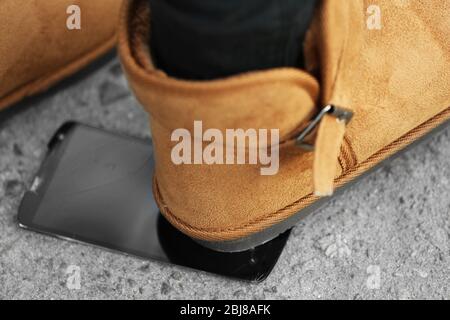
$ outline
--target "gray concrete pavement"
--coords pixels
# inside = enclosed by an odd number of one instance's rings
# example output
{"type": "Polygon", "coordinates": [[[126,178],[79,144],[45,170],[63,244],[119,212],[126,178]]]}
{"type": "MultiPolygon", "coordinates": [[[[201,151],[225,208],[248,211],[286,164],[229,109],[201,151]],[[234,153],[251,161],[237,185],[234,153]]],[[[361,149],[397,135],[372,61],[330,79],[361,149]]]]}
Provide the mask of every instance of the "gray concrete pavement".
{"type": "Polygon", "coordinates": [[[191,298],[229,298],[233,299],[262,298],[284,299],[297,298],[387,299],[450,298],[450,128],[433,137],[430,141],[415,148],[374,173],[295,228],[284,252],[271,276],[262,284],[249,284],[160,263],[133,258],[88,246],[75,244],[19,229],[16,220],[16,216],[21,197],[40,164],[48,140],[52,134],[64,121],[73,119],[112,130],[140,136],[149,135],[146,115],[130,93],[117,61],[112,59],[100,68],[61,86],[45,95],[22,103],[15,109],[0,114],[0,298],[22,299],[26,298],[71,299],[87,298],[102,299],[134,298],[142,299],[191,298]],[[81,271],[81,289],[67,287],[69,266],[78,266],[81,271]]]}

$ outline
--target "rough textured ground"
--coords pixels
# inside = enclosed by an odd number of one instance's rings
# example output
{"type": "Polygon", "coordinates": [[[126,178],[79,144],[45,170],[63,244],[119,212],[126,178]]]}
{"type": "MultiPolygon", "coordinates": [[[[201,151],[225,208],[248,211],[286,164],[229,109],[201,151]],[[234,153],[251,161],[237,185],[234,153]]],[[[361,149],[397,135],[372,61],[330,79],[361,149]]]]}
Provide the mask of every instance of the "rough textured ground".
{"type": "Polygon", "coordinates": [[[76,298],[114,299],[121,298],[156,299],[173,298],[273,298],[278,299],[301,298],[385,299],[450,298],[450,128],[380,169],[296,227],[273,273],[264,283],[257,285],[240,282],[159,263],[132,258],[100,249],[71,243],[19,229],[16,220],[17,209],[25,188],[29,185],[45,151],[47,141],[54,131],[66,120],[73,119],[112,130],[140,136],[149,135],[146,116],[130,93],[117,60],[113,58],[97,68],[71,80],[42,96],[29,100],[6,112],[0,113],[0,298],[76,298]],[[81,289],[74,289],[67,285],[71,265],[81,269],[81,289]]]}

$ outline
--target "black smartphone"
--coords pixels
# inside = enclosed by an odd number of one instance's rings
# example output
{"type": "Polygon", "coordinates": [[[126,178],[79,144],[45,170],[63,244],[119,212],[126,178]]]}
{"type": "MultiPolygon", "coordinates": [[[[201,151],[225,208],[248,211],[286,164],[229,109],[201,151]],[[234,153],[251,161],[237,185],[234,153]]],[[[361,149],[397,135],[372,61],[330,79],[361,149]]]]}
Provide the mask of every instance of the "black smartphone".
{"type": "Polygon", "coordinates": [[[225,253],[213,251],[202,246],[170,225],[161,215],[152,195],[152,178],[154,165],[152,154],[152,141],[113,133],[71,121],[63,125],[55,134],[48,145],[48,152],[31,186],[24,196],[19,211],[18,220],[21,227],[61,238],[99,246],[143,258],[152,259],[231,277],[251,281],[262,281],[268,276],[275,265],[289,237],[289,231],[269,242],[250,250],[236,253],[225,253]]]}

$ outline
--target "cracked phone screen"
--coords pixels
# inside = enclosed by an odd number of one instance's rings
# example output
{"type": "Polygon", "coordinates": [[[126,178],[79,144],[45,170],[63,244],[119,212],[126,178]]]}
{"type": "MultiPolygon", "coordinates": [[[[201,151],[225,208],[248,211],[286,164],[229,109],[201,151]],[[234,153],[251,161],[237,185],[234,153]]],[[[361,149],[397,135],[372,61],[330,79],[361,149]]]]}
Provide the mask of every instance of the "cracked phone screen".
{"type": "Polygon", "coordinates": [[[275,239],[251,250],[235,253],[225,253],[213,251],[202,246],[170,225],[160,213],[152,195],[152,179],[154,166],[151,141],[112,133],[85,125],[74,123],[68,123],[57,132],[49,145],[49,151],[35,179],[39,184],[34,183],[32,189],[26,193],[19,211],[19,223],[25,228],[66,239],[73,240],[102,247],[147,259],[176,264],[181,266],[250,281],[262,281],[268,276],[275,265],[289,237],[289,230],[275,239]]]}

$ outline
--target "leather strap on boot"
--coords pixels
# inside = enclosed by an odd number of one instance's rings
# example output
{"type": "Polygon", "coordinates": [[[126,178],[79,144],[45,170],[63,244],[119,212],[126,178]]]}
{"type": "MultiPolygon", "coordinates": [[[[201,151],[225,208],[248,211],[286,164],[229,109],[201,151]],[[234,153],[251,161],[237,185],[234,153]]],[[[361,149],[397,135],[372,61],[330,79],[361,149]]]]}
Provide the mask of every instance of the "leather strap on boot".
{"type": "Polygon", "coordinates": [[[305,129],[301,132],[296,141],[299,146],[309,150],[314,149],[315,152],[313,166],[313,172],[314,192],[316,196],[328,196],[332,195],[334,187],[334,179],[336,176],[336,160],[338,157],[345,134],[346,126],[350,121],[353,115],[352,111],[332,105],[328,105],[322,109],[305,129]],[[317,126],[319,126],[315,143],[315,147],[304,143],[305,138],[313,132],[317,126]]]}

